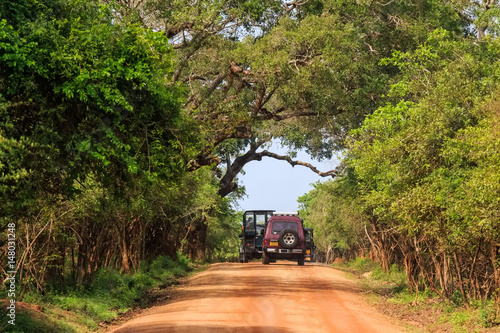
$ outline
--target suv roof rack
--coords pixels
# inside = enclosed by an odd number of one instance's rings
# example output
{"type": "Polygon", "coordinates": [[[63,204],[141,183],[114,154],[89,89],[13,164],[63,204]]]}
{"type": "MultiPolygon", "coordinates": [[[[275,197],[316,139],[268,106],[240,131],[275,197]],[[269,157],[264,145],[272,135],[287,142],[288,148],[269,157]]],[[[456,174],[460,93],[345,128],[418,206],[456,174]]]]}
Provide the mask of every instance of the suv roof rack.
{"type": "Polygon", "coordinates": [[[298,212],[273,212],[273,215],[276,216],[298,216],[298,212]]]}

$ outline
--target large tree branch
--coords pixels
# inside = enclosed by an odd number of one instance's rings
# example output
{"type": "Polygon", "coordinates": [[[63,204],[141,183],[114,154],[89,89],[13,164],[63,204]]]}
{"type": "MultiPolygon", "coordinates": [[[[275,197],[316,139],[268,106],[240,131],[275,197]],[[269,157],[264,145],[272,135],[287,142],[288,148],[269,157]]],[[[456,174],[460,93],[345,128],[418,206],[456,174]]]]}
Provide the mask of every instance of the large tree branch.
{"type": "MultiPolygon", "coordinates": [[[[184,104],[184,107],[188,107],[190,110],[190,114],[200,106],[206,98],[207,98],[222,84],[225,79],[230,80],[233,78],[238,80],[253,90],[256,89],[250,84],[258,81],[254,78],[251,78],[254,74],[249,70],[243,68],[229,61],[229,71],[218,74],[211,82],[207,79],[207,88],[202,92],[198,94],[192,94],[184,104]],[[243,75],[243,77],[239,77],[239,75],[243,75]]],[[[202,79],[202,75],[192,74],[190,76],[198,79],[202,79]]],[[[176,73],[176,78],[178,78],[178,73],[176,73]]]]}
{"type": "Polygon", "coordinates": [[[263,157],[270,157],[275,159],[287,161],[289,163],[293,166],[300,165],[308,168],[320,176],[325,177],[329,176],[334,177],[338,174],[336,170],[331,170],[326,172],[322,172],[309,163],[296,160],[293,160],[288,156],[279,155],[265,150],[261,152],[255,152],[264,143],[271,140],[269,139],[259,141],[252,144],[248,152],[243,155],[237,157],[227,168],[226,172],[220,182],[220,187],[218,194],[223,197],[237,190],[237,184],[233,181],[246,164],[252,161],[261,161],[263,157]]]}
{"type": "Polygon", "coordinates": [[[317,116],[318,114],[317,112],[306,110],[298,111],[282,114],[280,114],[288,109],[283,107],[275,110],[276,111],[270,112],[266,108],[262,108],[259,114],[254,118],[261,120],[269,120],[282,121],[287,119],[304,117],[313,116],[317,116]]]}
{"type": "Polygon", "coordinates": [[[211,144],[204,147],[201,152],[197,155],[195,159],[190,160],[188,164],[188,171],[195,171],[203,166],[212,165],[218,165],[221,163],[221,159],[218,157],[213,155],[211,151],[212,151],[213,147],[217,147],[220,143],[227,139],[247,139],[252,137],[252,134],[248,126],[237,126],[227,131],[223,131],[219,134],[212,140],[211,144]]]}
{"type": "Polygon", "coordinates": [[[298,7],[303,5],[306,4],[309,0],[300,1],[298,0],[292,0],[294,1],[284,3],[283,5],[285,10],[285,14],[289,14],[290,12],[298,7]]]}
{"type": "Polygon", "coordinates": [[[201,105],[205,98],[206,98],[212,94],[213,92],[222,82],[228,75],[228,73],[222,73],[215,79],[204,93],[202,93],[206,96],[203,98],[200,96],[191,95],[189,99],[185,102],[184,106],[187,107],[189,106],[190,110],[189,112],[191,113],[195,110],[201,105]]]}
{"type": "Polygon", "coordinates": [[[249,151],[242,155],[236,157],[231,165],[228,166],[224,175],[220,181],[220,187],[218,193],[222,198],[233,192],[237,190],[237,184],[233,181],[236,177],[241,171],[244,166],[248,163],[256,160],[260,161],[263,157],[256,153],[256,151],[265,141],[259,141],[251,144],[249,151]]]}
{"type": "MultiPolygon", "coordinates": [[[[212,154],[212,149],[227,139],[247,139],[253,136],[251,124],[250,123],[242,122],[234,124],[231,124],[229,119],[225,119],[225,126],[210,140],[210,144],[203,148],[202,152],[189,162],[188,170],[193,171],[205,165],[220,164],[220,159],[212,154]]],[[[269,112],[263,107],[255,119],[282,121],[287,119],[312,116],[316,116],[318,113],[311,111],[300,111],[283,114],[279,114],[287,109],[285,108],[278,108],[273,113],[269,112]]],[[[293,165],[300,165],[308,167],[321,176],[334,176],[331,171],[324,173],[319,171],[311,165],[300,161],[291,161],[289,157],[284,157],[265,151],[258,154],[262,154],[260,158],[264,156],[272,157],[283,160],[286,160],[293,165]]],[[[263,143],[259,143],[254,150],[258,148],[263,143]]]]}
{"type": "Polygon", "coordinates": [[[462,10],[455,9],[455,11],[459,16],[461,18],[471,24],[473,24],[474,23],[474,19],[473,19],[461,11],[462,10]]]}
{"type": "Polygon", "coordinates": [[[292,160],[289,156],[279,155],[265,150],[257,154],[263,157],[263,156],[270,157],[275,159],[282,160],[286,161],[294,167],[294,166],[299,165],[304,166],[308,168],[317,174],[322,177],[326,177],[331,176],[332,178],[338,175],[336,170],[331,170],[326,172],[322,172],[312,165],[312,164],[304,162],[297,160],[292,160]]]}

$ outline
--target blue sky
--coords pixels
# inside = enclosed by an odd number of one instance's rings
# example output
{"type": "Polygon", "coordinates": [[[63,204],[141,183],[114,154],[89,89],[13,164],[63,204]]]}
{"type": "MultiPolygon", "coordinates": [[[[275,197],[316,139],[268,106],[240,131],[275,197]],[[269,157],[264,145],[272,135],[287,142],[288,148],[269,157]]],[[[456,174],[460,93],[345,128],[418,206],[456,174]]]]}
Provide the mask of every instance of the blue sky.
{"type": "MultiPolygon", "coordinates": [[[[239,174],[239,185],[245,185],[247,196],[238,201],[239,207],[234,207],[238,210],[254,210],[267,209],[279,211],[298,211],[298,205],[297,198],[310,191],[314,187],[310,184],[320,181],[322,182],[332,177],[321,177],[306,167],[297,165],[293,168],[287,161],[282,161],[267,157],[263,157],[262,161],[253,161],[249,163],[244,167],[245,175],[239,174]]],[[[315,166],[319,170],[324,172],[335,168],[337,164],[337,160],[317,162],[313,160],[304,152],[299,152],[294,160],[300,160],[304,162],[308,162],[315,166]]],[[[286,155],[286,148],[281,148],[279,144],[272,144],[274,145],[266,150],[282,155],[286,155]]]]}

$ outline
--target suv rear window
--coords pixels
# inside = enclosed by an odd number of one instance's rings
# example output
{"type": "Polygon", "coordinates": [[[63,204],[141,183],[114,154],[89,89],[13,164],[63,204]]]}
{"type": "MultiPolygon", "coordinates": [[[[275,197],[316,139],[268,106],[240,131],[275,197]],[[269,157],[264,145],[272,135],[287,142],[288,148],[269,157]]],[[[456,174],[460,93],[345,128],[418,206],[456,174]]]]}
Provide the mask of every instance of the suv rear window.
{"type": "Polygon", "coordinates": [[[282,230],[287,229],[292,229],[298,231],[298,229],[297,222],[277,221],[276,220],[273,224],[272,229],[272,233],[275,234],[279,234],[282,230]]]}

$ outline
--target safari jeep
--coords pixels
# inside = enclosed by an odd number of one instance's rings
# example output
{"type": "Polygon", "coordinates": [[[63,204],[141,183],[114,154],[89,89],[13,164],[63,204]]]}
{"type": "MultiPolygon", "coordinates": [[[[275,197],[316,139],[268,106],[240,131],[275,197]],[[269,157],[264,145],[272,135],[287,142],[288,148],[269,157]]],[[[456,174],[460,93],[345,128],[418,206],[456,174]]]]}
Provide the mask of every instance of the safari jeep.
{"type": "Polygon", "coordinates": [[[262,248],[262,260],[263,264],[267,264],[278,259],[294,259],[298,260],[298,265],[304,265],[306,249],[304,229],[302,219],[299,218],[296,213],[273,213],[273,215],[268,221],[264,236],[262,248]]]}
{"type": "Polygon", "coordinates": [[[260,259],[262,256],[262,244],[266,226],[274,211],[272,210],[252,210],[250,211],[246,211],[243,216],[242,233],[240,234],[239,261],[246,263],[250,260],[255,259],[260,259]]]}

